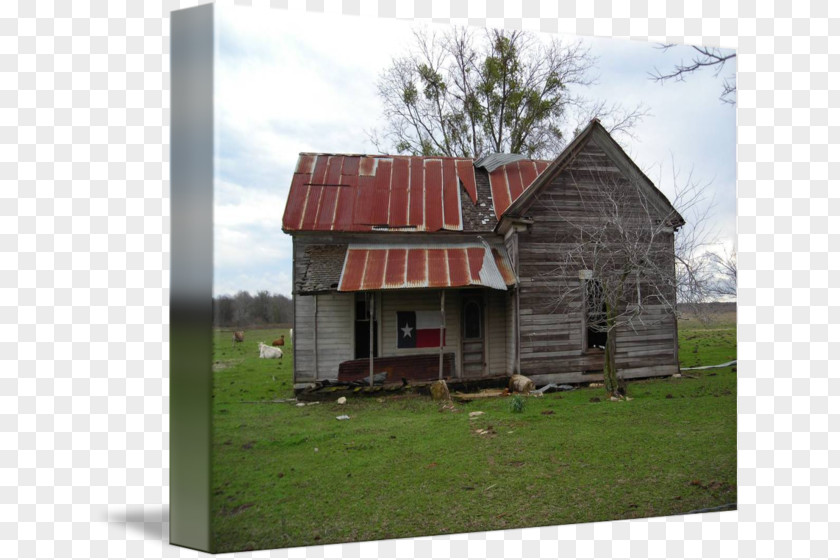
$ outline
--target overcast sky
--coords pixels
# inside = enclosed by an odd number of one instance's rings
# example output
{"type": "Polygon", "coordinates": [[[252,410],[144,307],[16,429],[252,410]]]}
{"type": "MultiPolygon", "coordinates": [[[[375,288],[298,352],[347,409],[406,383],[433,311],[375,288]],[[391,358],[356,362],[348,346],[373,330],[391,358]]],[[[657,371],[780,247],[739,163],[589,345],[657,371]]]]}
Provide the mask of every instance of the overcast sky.
{"type": "MultiPolygon", "coordinates": [[[[376,80],[394,57],[405,53],[411,46],[411,23],[358,17],[336,17],[319,14],[289,14],[284,11],[217,6],[216,121],[215,247],[214,295],[263,290],[291,295],[291,238],[280,231],[285,204],[298,152],[377,153],[366,132],[381,124],[381,108],[376,92],[376,80]]],[[[622,40],[567,37],[584,41],[598,58],[595,71],[599,82],[586,90],[593,97],[632,106],[644,101],[652,113],[635,130],[636,140],[624,141],[626,151],[668,197],[673,193],[671,159],[685,178],[691,170],[695,179],[708,184],[709,197],[715,199],[712,227],[726,244],[735,241],[736,168],[735,107],[720,102],[721,78],[708,71],[694,74],[684,81],[659,85],[648,78],[654,67],[666,70],[691,55],[687,46],[663,51],[652,44],[622,40]]],[[[734,74],[734,67],[725,69],[723,75],[734,74]]]]}

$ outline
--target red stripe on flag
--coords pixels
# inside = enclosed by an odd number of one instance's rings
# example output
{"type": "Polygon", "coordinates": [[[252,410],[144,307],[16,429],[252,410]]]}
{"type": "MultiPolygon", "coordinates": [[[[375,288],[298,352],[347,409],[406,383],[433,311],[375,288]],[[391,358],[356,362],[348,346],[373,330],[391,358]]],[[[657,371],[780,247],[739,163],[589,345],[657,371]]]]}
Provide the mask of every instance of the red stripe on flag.
{"type": "MultiPolygon", "coordinates": [[[[440,329],[417,329],[416,336],[416,348],[431,347],[440,347],[440,329]]],[[[446,331],[444,328],[443,333],[443,345],[446,346],[446,331]]]]}

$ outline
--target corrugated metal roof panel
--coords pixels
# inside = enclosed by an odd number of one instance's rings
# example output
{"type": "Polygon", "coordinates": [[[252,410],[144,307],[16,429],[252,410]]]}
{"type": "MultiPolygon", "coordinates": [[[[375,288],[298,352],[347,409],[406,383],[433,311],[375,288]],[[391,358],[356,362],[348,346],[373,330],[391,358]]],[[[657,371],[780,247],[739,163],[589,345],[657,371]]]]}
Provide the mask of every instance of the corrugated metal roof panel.
{"type": "Polygon", "coordinates": [[[506,170],[506,166],[502,166],[489,173],[490,182],[494,208],[497,218],[501,216],[504,211],[512,202],[508,181],[508,176],[506,170]]]}
{"type": "Polygon", "coordinates": [[[367,260],[361,288],[363,290],[375,289],[380,286],[384,285],[385,271],[388,258],[388,249],[380,251],[369,251],[367,255],[367,260]]]}
{"type": "Polygon", "coordinates": [[[456,160],[456,167],[457,175],[463,185],[471,200],[475,205],[477,202],[477,192],[475,174],[475,166],[468,160],[456,160]]]}
{"type": "MultiPolygon", "coordinates": [[[[367,231],[411,228],[415,231],[434,232],[444,230],[463,231],[464,223],[460,190],[462,185],[473,204],[485,203],[479,200],[473,160],[465,158],[405,156],[378,156],[304,153],[299,156],[283,219],[284,231],[367,231]]],[[[490,166],[491,197],[496,215],[500,216],[527,188],[538,174],[547,167],[548,162],[505,158],[498,154],[495,163],[508,162],[496,167],[490,166]]]]}
{"type": "Polygon", "coordinates": [[[458,186],[458,179],[456,173],[455,161],[452,159],[445,159],[442,161],[443,167],[443,185],[455,185],[455,188],[443,188],[443,229],[450,230],[460,231],[462,228],[462,224],[460,202],[460,190],[458,186]]]}
{"type": "Polygon", "coordinates": [[[363,251],[349,251],[348,249],[339,282],[339,291],[357,291],[361,288],[364,275],[367,258],[367,252],[363,251]]]}
{"type": "Polygon", "coordinates": [[[359,179],[357,174],[358,168],[359,158],[345,158],[342,170],[342,182],[348,186],[336,189],[334,189],[338,192],[333,222],[329,228],[333,230],[342,230],[347,231],[353,229],[353,217],[355,202],[355,196],[359,179]],[[344,174],[345,169],[352,172],[349,174],[344,174]]]}
{"type": "Polygon", "coordinates": [[[449,283],[455,285],[464,285],[470,282],[471,277],[468,265],[468,261],[467,257],[468,249],[449,249],[447,252],[447,262],[449,279],[449,283]]]}
{"type": "Polygon", "coordinates": [[[503,248],[495,247],[481,241],[473,243],[462,243],[447,245],[405,245],[401,246],[383,245],[349,245],[338,288],[341,292],[414,288],[450,288],[480,286],[503,290],[517,281],[503,248]]]}
{"type": "Polygon", "coordinates": [[[500,218],[510,205],[522,195],[541,172],[545,170],[549,162],[538,160],[517,160],[517,161],[496,167],[489,175],[494,208],[497,218],[500,218]]]}
{"type": "Polygon", "coordinates": [[[441,229],[443,225],[443,203],[442,190],[443,186],[442,175],[442,163],[440,159],[426,159],[424,163],[425,205],[425,231],[437,231],[441,229]]]}
{"type": "Polygon", "coordinates": [[[428,267],[427,254],[425,250],[413,249],[407,252],[406,270],[407,268],[405,287],[410,288],[421,287],[425,287],[428,273],[428,267]]]}
{"type": "Polygon", "coordinates": [[[475,161],[475,167],[484,167],[490,174],[499,167],[510,163],[525,159],[525,156],[519,154],[503,153],[492,153],[475,161]]]}
{"type": "Polygon", "coordinates": [[[390,226],[405,226],[409,225],[408,216],[409,203],[408,199],[409,159],[402,157],[393,159],[391,187],[388,218],[387,223],[390,226]]]}
{"type": "Polygon", "coordinates": [[[425,206],[424,183],[424,174],[423,159],[419,157],[411,157],[409,160],[410,164],[409,177],[409,210],[408,223],[418,226],[425,223],[425,206]]]}

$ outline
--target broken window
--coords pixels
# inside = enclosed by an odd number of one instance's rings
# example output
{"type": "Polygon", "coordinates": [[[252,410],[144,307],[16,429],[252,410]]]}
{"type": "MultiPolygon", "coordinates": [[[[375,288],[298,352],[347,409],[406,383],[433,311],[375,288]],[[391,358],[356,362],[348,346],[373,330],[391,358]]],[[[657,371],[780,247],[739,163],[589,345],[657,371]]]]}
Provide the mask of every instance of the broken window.
{"type": "Polygon", "coordinates": [[[604,296],[602,283],[598,279],[589,278],[584,280],[585,303],[586,348],[604,348],[607,340],[607,313],[606,302],[604,296]]]}

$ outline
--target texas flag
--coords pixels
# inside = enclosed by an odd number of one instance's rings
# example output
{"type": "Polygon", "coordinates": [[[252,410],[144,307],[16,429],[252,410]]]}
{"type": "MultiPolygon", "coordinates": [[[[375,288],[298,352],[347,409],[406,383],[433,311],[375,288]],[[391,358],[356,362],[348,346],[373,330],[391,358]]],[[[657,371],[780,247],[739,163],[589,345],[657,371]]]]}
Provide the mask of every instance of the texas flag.
{"type": "MultiPolygon", "coordinates": [[[[440,347],[440,311],[397,311],[397,332],[398,348],[415,348],[440,347]]],[[[446,342],[444,327],[443,332],[443,346],[446,342]]]]}

